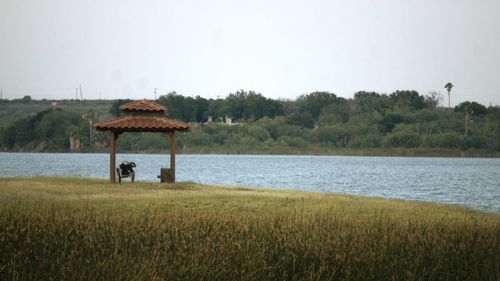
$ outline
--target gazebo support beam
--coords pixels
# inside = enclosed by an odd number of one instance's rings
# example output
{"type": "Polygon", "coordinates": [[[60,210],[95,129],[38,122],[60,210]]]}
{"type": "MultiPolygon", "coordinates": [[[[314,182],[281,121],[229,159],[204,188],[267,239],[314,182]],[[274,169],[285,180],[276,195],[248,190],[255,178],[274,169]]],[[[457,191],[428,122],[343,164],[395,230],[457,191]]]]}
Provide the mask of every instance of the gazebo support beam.
{"type": "Polygon", "coordinates": [[[167,133],[168,140],[169,138],[170,148],[170,174],[172,182],[173,184],[175,181],[175,138],[174,131],[172,130],[167,133]]]}
{"type": "Polygon", "coordinates": [[[115,176],[116,158],[116,141],[118,137],[118,135],[116,132],[112,131],[110,131],[110,147],[109,145],[110,153],[110,181],[111,183],[115,183],[115,179],[116,175],[115,176]]]}

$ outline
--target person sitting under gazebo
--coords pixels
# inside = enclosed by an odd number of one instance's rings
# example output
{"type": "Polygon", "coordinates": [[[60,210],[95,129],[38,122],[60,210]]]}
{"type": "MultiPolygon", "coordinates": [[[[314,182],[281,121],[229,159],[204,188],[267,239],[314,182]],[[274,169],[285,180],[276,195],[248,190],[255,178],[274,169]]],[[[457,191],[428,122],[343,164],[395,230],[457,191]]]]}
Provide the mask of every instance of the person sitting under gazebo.
{"type": "Polygon", "coordinates": [[[133,183],[135,179],[135,171],[132,169],[137,166],[136,165],[134,162],[130,162],[124,161],[119,165],[120,172],[119,170],[118,176],[119,174],[119,180],[121,183],[121,178],[129,177],[131,178],[131,182],[133,183]]]}

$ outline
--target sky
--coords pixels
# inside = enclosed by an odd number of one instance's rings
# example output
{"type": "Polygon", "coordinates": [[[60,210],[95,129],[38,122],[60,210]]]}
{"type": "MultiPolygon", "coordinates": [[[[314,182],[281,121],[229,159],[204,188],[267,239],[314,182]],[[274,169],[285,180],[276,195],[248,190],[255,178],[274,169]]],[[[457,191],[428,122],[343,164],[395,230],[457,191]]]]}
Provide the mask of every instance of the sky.
{"type": "Polygon", "coordinates": [[[29,95],[36,99],[70,99],[75,97],[75,89],[81,85],[84,99],[155,98],[154,87],[158,95],[173,91],[186,96],[201,96],[207,98],[224,97],[241,89],[252,90],[270,98],[292,99],[314,91],[328,91],[349,99],[355,92],[363,90],[389,94],[396,90],[416,90],[423,96],[434,90],[443,94],[443,105],[447,105],[446,82],[454,83],[451,95],[452,106],[464,101],[476,101],[486,105],[500,105],[500,0],[353,0],[349,1],[293,0],[213,0],[186,0],[182,1],[154,0],[130,1],[122,0],[0,0],[0,86],[3,98],[13,99],[29,95]]]}

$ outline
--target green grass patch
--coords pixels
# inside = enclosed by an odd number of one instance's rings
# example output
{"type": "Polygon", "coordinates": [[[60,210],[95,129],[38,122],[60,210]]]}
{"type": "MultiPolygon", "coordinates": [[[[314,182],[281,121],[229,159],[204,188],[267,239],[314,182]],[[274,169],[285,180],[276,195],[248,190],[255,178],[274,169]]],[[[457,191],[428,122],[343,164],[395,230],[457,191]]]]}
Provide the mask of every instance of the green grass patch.
{"type": "Polygon", "coordinates": [[[421,202],[300,191],[200,185],[195,183],[162,184],[150,182],[127,183],[112,185],[103,180],[72,178],[0,178],[0,280],[500,280],[500,215],[475,211],[464,207],[421,202]]]}

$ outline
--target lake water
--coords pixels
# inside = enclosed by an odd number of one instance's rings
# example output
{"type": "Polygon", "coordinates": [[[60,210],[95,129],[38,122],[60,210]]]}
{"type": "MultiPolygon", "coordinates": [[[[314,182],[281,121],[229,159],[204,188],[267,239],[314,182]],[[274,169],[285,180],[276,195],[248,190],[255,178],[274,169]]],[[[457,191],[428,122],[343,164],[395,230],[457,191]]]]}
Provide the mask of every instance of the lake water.
{"type": "MultiPolygon", "coordinates": [[[[360,195],[418,200],[465,205],[477,209],[500,212],[500,159],[476,158],[434,158],[412,157],[358,157],[336,156],[317,156],[207,155],[176,155],[176,181],[192,181],[197,183],[280,188],[296,188],[304,190],[333,192],[360,195]]],[[[109,154],[25,153],[0,153],[0,177],[11,176],[73,176],[103,178],[109,178],[109,154]]],[[[124,161],[133,161],[137,164],[136,173],[137,180],[147,180],[156,181],[161,167],[170,165],[168,155],[150,154],[117,154],[117,163],[124,161]]]]}

